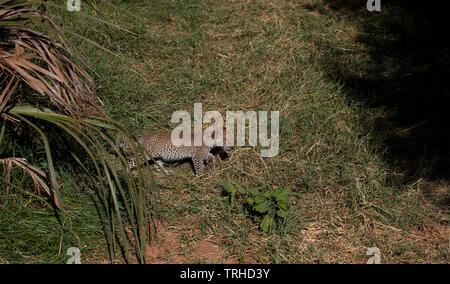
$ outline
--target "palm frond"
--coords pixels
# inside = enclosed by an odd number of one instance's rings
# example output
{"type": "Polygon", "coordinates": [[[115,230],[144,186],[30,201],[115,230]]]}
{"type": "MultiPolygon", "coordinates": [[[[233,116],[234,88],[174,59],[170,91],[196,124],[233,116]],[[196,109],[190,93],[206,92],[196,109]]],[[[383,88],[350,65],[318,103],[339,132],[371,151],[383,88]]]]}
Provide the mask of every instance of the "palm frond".
{"type": "Polygon", "coordinates": [[[39,196],[41,189],[47,196],[51,198],[53,202],[58,209],[63,210],[60,202],[54,191],[48,187],[45,180],[46,178],[46,173],[43,171],[31,165],[23,158],[18,158],[10,157],[6,158],[0,159],[0,164],[3,164],[6,174],[5,173],[6,183],[6,189],[5,187],[6,194],[9,194],[9,184],[11,183],[10,176],[13,166],[19,167],[29,175],[33,181],[36,191],[39,196]]]}
{"type": "MultiPolygon", "coordinates": [[[[119,135],[123,140],[130,140],[117,123],[106,118],[89,119],[75,118],[65,115],[56,113],[48,109],[43,110],[32,106],[15,106],[9,110],[8,114],[21,120],[36,128],[37,126],[29,121],[26,117],[48,122],[63,130],[75,139],[88,155],[94,164],[95,176],[105,178],[94,180],[101,196],[107,197],[112,201],[113,207],[109,213],[111,224],[118,223],[118,237],[124,247],[128,247],[129,240],[126,235],[125,227],[128,223],[134,235],[135,240],[139,241],[137,248],[141,261],[144,262],[145,248],[144,240],[147,236],[144,229],[148,226],[146,199],[144,193],[145,185],[139,167],[136,181],[132,174],[126,159],[121,149],[117,145],[115,136],[119,135]],[[114,157],[118,157],[119,166],[128,174],[119,176],[116,165],[114,164],[108,149],[112,149],[114,157]],[[123,220],[120,207],[124,207],[128,221],[123,220]],[[125,186],[121,183],[123,177],[125,186]],[[129,197],[131,201],[127,202],[129,197]]],[[[48,158],[51,177],[54,171],[51,154],[48,158]]],[[[44,144],[48,143],[47,139],[40,129],[36,129],[42,136],[44,144]]],[[[87,166],[78,159],[77,161],[92,175],[87,166]]],[[[114,232],[112,227],[110,233],[114,232]]]]}
{"type": "MultiPolygon", "coordinates": [[[[42,13],[22,6],[17,6],[13,9],[5,4],[0,4],[0,23],[8,23],[0,25],[0,37],[6,40],[0,48],[0,70],[23,81],[35,91],[43,96],[47,96],[50,100],[60,111],[64,111],[74,116],[83,117],[102,114],[101,109],[95,104],[94,83],[90,75],[81,68],[70,58],[66,54],[70,55],[71,53],[64,40],[62,31],[49,17],[42,13]],[[43,34],[20,26],[29,17],[39,17],[46,21],[55,31],[61,43],[56,42],[43,34]],[[45,64],[45,68],[31,61],[36,58],[45,64]]],[[[7,86],[3,92],[11,93],[7,86]]]]}
{"type": "MultiPolygon", "coordinates": [[[[68,148],[74,158],[92,179],[92,183],[102,200],[110,223],[109,240],[112,248],[111,255],[115,255],[116,239],[122,245],[129,261],[128,249],[131,245],[136,248],[139,262],[145,262],[145,239],[150,237],[145,230],[150,222],[148,207],[149,201],[144,193],[145,185],[139,166],[137,178],[132,174],[124,155],[116,142],[118,136],[127,141],[132,141],[120,125],[107,117],[95,101],[95,85],[90,75],[72,60],[73,56],[64,39],[61,29],[46,14],[28,8],[29,1],[0,0],[0,114],[3,119],[30,126],[37,133],[44,146],[49,174],[29,164],[22,158],[9,157],[0,159],[5,169],[7,184],[12,167],[20,167],[32,178],[37,192],[41,191],[50,196],[58,208],[63,208],[58,193],[57,172],[53,161],[51,143],[43,126],[49,123],[62,130],[87,152],[87,159],[81,159],[68,148]],[[49,25],[56,33],[57,41],[41,33],[24,27],[24,23],[34,17],[41,19],[49,25]],[[40,104],[28,90],[22,91],[21,85],[26,85],[43,98],[46,103],[44,107],[35,107],[40,104]],[[126,169],[123,174],[118,175],[117,166],[111,159],[111,151],[122,169],[126,169]],[[128,228],[133,232],[133,242],[128,235],[128,228]]],[[[0,143],[4,133],[5,123],[0,136],[0,143]]]]}

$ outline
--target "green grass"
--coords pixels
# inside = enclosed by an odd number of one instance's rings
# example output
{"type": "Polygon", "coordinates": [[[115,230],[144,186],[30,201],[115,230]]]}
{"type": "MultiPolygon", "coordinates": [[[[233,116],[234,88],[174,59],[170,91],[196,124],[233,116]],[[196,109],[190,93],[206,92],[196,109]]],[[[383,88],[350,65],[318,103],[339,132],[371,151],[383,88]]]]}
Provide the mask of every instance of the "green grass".
{"type": "MultiPolygon", "coordinates": [[[[285,263],[366,263],[366,249],[375,246],[380,248],[383,262],[448,262],[448,210],[437,205],[443,199],[433,200],[424,193],[423,187],[432,188],[441,187],[445,198],[447,185],[446,181],[414,180],[389,164],[382,133],[376,132],[378,118],[387,112],[383,107],[369,107],[367,103],[354,98],[345,82],[345,75],[337,76],[336,68],[345,66],[346,76],[365,75],[375,62],[367,46],[357,39],[365,31],[358,17],[363,11],[358,10],[355,17],[331,9],[326,1],[156,1],[112,1],[114,7],[97,0],[98,7],[109,21],[134,33],[128,33],[89,19],[86,14],[94,16],[94,10],[82,4],[83,13],[72,13],[49,6],[49,13],[63,27],[97,43],[119,56],[115,56],[79,38],[68,35],[72,46],[95,69],[98,95],[108,114],[125,125],[132,134],[140,135],[149,130],[174,128],[169,119],[175,110],[193,111],[193,103],[203,103],[203,110],[280,110],[280,153],[275,158],[260,158],[258,149],[238,148],[228,160],[216,160],[204,177],[195,177],[189,164],[174,165],[170,175],[156,174],[155,179],[161,190],[159,213],[172,229],[186,232],[185,238],[214,240],[224,251],[224,257],[240,262],[285,263]],[[222,187],[226,182],[263,191],[280,187],[290,187],[289,212],[282,228],[264,234],[243,206],[244,198],[238,198],[230,205],[222,187]],[[424,237],[429,228],[436,239],[424,237]]],[[[107,256],[102,240],[101,227],[88,196],[79,192],[75,177],[68,174],[64,178],[64,198],[73,211],[71,231],[55,219],[50,209],[40,206],[14,210],[0,208],[0,236],[12,243],[0,246],[0,261],[17,262],[62,262],[65,248],[73,245],[82,247],[95,263],[101,261],[96,254],[107,256]],[[64,232],[62,255],[58,253],[62,227],[64,232]],[[20,237],[10,240],[14,232],[21,232],[20,237]]],[[[187,240],[179,239],[180,246],[187,240]]]]}
{"type": "MultiPolygon", "coordinates": [[[[69,209],[65,217],[50,206],[45,198],[39,198],[30,193],[20,194],[27,191],[12,185],[10,194],[6,196],[1,195],[0,216],[0,263],[65,263],[69,257],[66,253],[69,247],[78,247],[82,252],[82,260],[86,263],[94,261],[109,261],[108,249],[105,243],[103,230],[105,225],[98,216],[102,212],[98,207],[97,197],[92,193],[80,194],[81,188],[74,178],[75,173],[69,169],[60,169],[61,174],[60,178],[65,181],[60,189],[65,204],[69,209]]],[[[22,183],[23,189],[33,188],[32,183],[22,183]]]]}

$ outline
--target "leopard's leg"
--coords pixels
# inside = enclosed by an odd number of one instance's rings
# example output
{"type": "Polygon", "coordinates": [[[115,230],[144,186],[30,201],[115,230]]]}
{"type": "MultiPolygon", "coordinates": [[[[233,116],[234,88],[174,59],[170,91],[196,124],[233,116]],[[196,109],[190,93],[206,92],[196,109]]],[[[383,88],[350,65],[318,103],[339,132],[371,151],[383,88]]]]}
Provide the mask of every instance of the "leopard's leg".
{"type": "Polygon", "coordinates": [[[163,161],[158,159],[159,160],[156,160],[157,165],[156,170],[158,172],[159,172],[163,171],[165,174],[169,174],[169,171],[167,169],[166,170],[164,166],[163,161]]]}
{"type": "Polygon", "coordinates": [[[192,160],[195,172],[195,173],[197,176],[201,176],[203,174],[204,170],[204,158],[201,156],[197,155],[193,155],[192,160]]]}

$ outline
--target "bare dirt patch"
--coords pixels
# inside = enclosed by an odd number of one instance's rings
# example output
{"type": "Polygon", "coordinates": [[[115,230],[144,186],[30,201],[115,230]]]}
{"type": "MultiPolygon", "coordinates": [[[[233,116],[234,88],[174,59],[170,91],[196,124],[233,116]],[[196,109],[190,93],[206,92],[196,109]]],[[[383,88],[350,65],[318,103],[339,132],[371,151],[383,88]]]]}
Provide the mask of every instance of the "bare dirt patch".
{"type": "Polygon", "coordinates": [[[184,229],[166,224],[159,224],[156,236],[155,241],[147,245],[147,253],[146,258],[148,263],[158,264],[173,263],[218,263],[231,264],[238,263],[237,257],[230,255],[215,242],[211,240],[207,240],[203,238],[200,232],[185,231],[184,229]]]}

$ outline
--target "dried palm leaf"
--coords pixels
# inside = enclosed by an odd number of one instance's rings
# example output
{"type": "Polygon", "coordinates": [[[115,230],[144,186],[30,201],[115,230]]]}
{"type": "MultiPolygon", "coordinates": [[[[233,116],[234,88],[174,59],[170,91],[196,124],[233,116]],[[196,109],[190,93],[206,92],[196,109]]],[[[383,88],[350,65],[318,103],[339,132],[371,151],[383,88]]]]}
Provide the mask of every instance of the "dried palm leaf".
{"type": "Polygon", "coordinates": [[[23,170],[30,176],[33,181],[37,195],[40,195],[41,190],[49,197],[51,198],[56,207],[62,210],[61,204],[60,204],[59,200],[54,191],[49,188],[44,180],[46,177],[46,173],[38,168],[32,166],[23,158],[15,158],[12,157],[0,159],[0,164],[3,164],[6,174],[5,173],[6,185],[6,194],[9,194],[10,174],[12,170],[13,166],[19,167],[23,170]]]}
{"type": "MultiPolygon", "coordinates": [[[[0,69],[3,77],[8,76],[14,76],[24,82],[39,94],[47,96],[50,100],[60,111],[64,111],[75,117],[86,117],[94,115],[104,115],[99,106],[95,105],[94,83],[90,75],[68,57],[71,53],[64,40],[62,31],[49,17],[37,11],[18,6],[13,9],[6,4],[0,4],[0,23],[7,23],[0,26],[0,38],[7,39],[0,47],[0,69]],[[30,17],[39,17],[46,21],[55,31],[61,43],[57,43],[43,34],[20,26],[21,22],[30,17]],[[31,60],[39,60],[45,67],[42,67],[31,60]],[[17,24],[17,26],[10,25],[13,23],[17,24]]],[[[4,88],[3,93],[8,94],[8,100],[4,104],[10,99],[12,92],[15,88],[9,84],[4,88]]]]}
{"type": "MultiPolygon", "coordinates": [[[[110,225],[109,240],[112,250],[110,255],[114,255],[115,241],[119,241],[128,259],[128,249],[130,240],[126,238],[126,226],[131,226],[135,242],[130,245],[135,246],[141,262],[145,262],[145,240],[148,236],[144,229],[150,220],[148,213],[148,205],[144,190],[144,181],[141,173],[138,169],[138,180],[134,178],[123,155],[114,138],[117,135],[129,140],[117,123],[109,119],[95,103],[94,83],[91,77],[71,59],[73,55],[64,40],[62,31],[51,19],[41,12],[26,8],[31,1],[0,0],[0,115],[5,119],[20,122],[29,126],[39,134],[44,147],[48,165],[50,183],[44,182],[47,177],[45,173],[27,164],[23,158],[5,158],[0,160],[4,166],[8,182],[12,166],[18,166],[27,172],[32,178],[38,193],[42,191],[52,197],[59,209],[61,205],[55,194],[58,190],[56,174],[51,153],[50,142],[40,122],[51,123],[73,137],[79,145],[83,147],[90,159],[82,161],[72,154],[75,159],[88,173],[103,200],[110,225]],[[43,34],[23,27],[27,20],[36,17],[48,23],[56,32],[59,42],[54,41],[43,34]],[[18,86],[22,81],[38,94],[47,98],[60,112],[36,107],[37,103],[31,99],[27,92],[17,93],[18,86]],[[112,148],[123,167],[127,169],[126,174],[119,177],[115,166],[109,158],[109,152],[112,148]],[[12,104],[16,96],[21,100],[22,105],[12,104]],[[23,101],[34,106],[23,106],[23,101]],[[121,207],[125,209],[128,214],[123,214],[121,207]],[[112,208],[108,205],[112,199],[112,208]],[[92,163],[95,168],[92,172],[92,163]]],[[[4,132],[3,128],[0,137],[0,143],[4,132]]]]}

